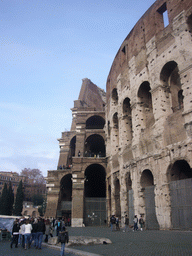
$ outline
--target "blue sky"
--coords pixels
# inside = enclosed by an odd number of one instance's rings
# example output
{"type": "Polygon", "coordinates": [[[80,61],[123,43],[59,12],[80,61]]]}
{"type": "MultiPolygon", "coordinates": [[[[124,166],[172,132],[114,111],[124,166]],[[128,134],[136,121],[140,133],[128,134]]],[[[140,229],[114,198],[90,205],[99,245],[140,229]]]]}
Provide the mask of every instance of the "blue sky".
{"type": "Polygon", "coordinates": [[[56,170],[59,156],[59,148],[57,139],[61,137],[62,132],[70,129],[72,119],[70,110],[73,106],[73,101],[78,98],[83,78],[88,78],[94,83],[105,90],[107,77],[114,58],[120,46],[137,21],[154,2],[154,0],[56,0],[0,0],[0,86],[0,171],[15,171],[19,173],[23,168],[39,168],[45,177],[48,170],[56,170]]]}

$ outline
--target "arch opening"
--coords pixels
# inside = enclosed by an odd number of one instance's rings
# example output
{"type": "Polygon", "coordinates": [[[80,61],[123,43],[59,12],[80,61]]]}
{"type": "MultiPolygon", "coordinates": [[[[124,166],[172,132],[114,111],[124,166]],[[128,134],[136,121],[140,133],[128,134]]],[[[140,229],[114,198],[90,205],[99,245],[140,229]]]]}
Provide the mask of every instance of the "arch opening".
{"type": "Polygon", "coordinates": [[[112,98],[114,105],[117,105],[118,103],[118,95],[117,90],[115,87],[112,92],[112,98]]]}
{"type": "Polygon", "coordinates": [[[61,179],[60,184],[60,189],[58,205],[57,210],[57,217],[61,217],[63,216],[68,217],[71,215],[72,197],[72,176],[71,174],[67,174],[61,179]]]}
{"type": "Polygon", "coordinates": [[[150,170],[148,169],[147,169],[143,171],[141,178],[141,186],[143,189],[149,186],[153,186],[154,184],[153,176],[150,170]]]}
{"type": "Polygon", "coordinates": [[[192,170],[190,166],[186,160],[182,159],[183,160],[178,160],[173,163],[175,164],[170,165],[167,172],[169,185],[171,209],[171,215],[172,227],[178,229],[187,229],[192,228],[191,217],[191,213],[192,203],[191,198],[192,176],[192,170]]]}
{"type": "Polygon", "coordinates": [[[180,78],[178,66],[176,62],[175,61],[171,61],[167,63],[166,63],[162,69],[161,73],[160,74],[160,78],[161,82],[165,88],[167,88],[170,93],[170,107],[172,110],[172,112],[176,112],[178,110],[183,108],[183,102],[184,100],[183,91],[181,87],[181,83],[180,78]]]}
{"type": "Polygon", "coordinates": [[[123,102],[123,113],[122,122],[124,130],[124,132],[122,133],[124,144],[127,145],[131,144],[132,138],[132,113],[131,109],[130,100],[129,98],[125,98],[123,102]]]}
{"type": "Polygon", "coordinates": [[[105,170],[102,165],[97,164],[93,164],[89,166],[88,166],[85,171],[85,184],[84,193],[85,197],[100,197],[105,198],[106,196],[106,183],[105,181],[106,177],[105,170]]]}
{"type": "Polygon", "coordinates": [[[138,92],[139,104],[141,108],[141,120],[143,120],[143,128],[147,128],[151,127],[154,123],[155,121],[154,117],[153,112],[152,102],[151,89],[150,85],[148,81],[144,81],[140,86],[138,92]]]}
{"type": "Polygon", "coordinates": [[[68,158],[68,165],[72,165],[72,157],[76,156],[75,155],[76,145],[76,136],[75,136],[71,139],[70,144],[70,150],[68,158]]]}
{"type": "Polygon", "coordinates": [[[157,220],[156,213],[155,197],[154,188],[155,188],[154,184],[154,180],[152,172],[148,169],[145,169],[142,173],[140,181],[141,186],[140,197],[142,208],[145,211],[139,213],[143,216],[145,216],[146,228],[147,229],[159,229],[159,224],[157,220]]]}
{"type": "Polygon", "coordinates": [[[105,124],[105,122],[104,118],[103,118],[100,116],[93,116],[89,118],[88,118],[86,122],[86,129],[103,129],[105,124]]]}
{"type": "Polygon", "coordinates": [[[106,155],[105,146],[105,142],[102,136],[97,134],[95,134],[88,137],[85,142],[85,151],[84,156],[87,157],[105,157],[106,155]]]}
{"type": "Polygon", "coordinates": [[[175,181],[179,180],[192,178],[192,171],[187,161],[183,160],[177,160],[173,165],[172,164],[168,170],[168,174],[167,172],[168,177],[168,181],[175,181]]]}

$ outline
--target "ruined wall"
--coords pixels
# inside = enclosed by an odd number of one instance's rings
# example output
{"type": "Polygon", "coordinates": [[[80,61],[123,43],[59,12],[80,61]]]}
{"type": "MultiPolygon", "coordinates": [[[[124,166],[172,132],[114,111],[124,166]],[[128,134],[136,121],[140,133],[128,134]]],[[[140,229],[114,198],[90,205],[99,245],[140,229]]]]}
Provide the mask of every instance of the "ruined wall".
{"type": "Polygon", "coordinates": [[[104,127],[105,123],[105,114],[104,110],[105,104],[105,92],[94,84],[87,78],[83,80],[78,99],[74,101],[74,107],[71,109],[73,118],[72,122],[71,131],[66,132],[62,132],[62,136],[59,140],[60,153],[57,170],[48,171],[47,182],[48,195],[47,196],[47,207],[45,216],[50,217],[60,217],[66,214],[71,217],[71,225],[75,227],[83,227],[84,218],[85,178],[86,180],[85,173],[86,169],[93,165],[98,165],[98,171],[105,170],[106,166],[105,137],[104,127]],[[71,188],[65,189],[66,182],[68,183],[72,181],[71,188]]]}
{"type": "Polygon", "coordinates": [[[192,125],[192,82],[192,1],[187,0],[179,1],[175,0],[169,1],[157,0],[137,23],[122,44],[113,62],[107,81],[106,128],[108,165],[107,172],[108,184],[111,190],[111,194],[108,193],[108,198],[111,202],[111,207],[108,212],[108,216],[113,213],[121,212],[121,218],[129,211],[127,195],[128,188],[126,176],[130,174],[132,185],[134,214],[143,214],[146,218],[146,198],[144,190],[150,185],[154,187],[155,212],[159,228],[164,229],[172,227],[171,204],[169,185],[167,174],[170,164],[182,159],[191,166],[192,125]],[[121,205],[117,207],[116,197],[117,178],[120,183],[120,195],[121,205]],[[167,10],[169,21],[168,26],[164,26],[163,13],[167,10]],[[144,179],[147,184],[142,183],[144,179]]]}

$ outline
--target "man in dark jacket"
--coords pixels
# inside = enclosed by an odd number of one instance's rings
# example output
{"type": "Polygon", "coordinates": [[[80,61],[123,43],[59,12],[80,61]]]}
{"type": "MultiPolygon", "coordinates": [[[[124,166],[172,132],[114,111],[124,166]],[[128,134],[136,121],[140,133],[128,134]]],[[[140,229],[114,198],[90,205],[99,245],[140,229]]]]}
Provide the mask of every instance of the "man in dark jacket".
{"type": "Polygon", "coordinates": [[[58,241],[58,243],[61,242],[61,254],[59,255],[64,256],[65,244],[66,243],[68,243],[69,239],[68,233],[66,229],[65,231],[65,226],[63,226],[62,229],[63,230],[59,232],[58,241]]]}
{"type": "Polygon", "coordinates": [[[36,249],[41,249],[42,242],[43,236],[45,232],[45,224],[43,219],[41,217],[40,219],[39,217],[37,226],[36,241],[36,249]]]}
{"type": "Polygon", "coordinates": [[[15,244],[15,248],[19,247],[18,246],[19,231],[20,227],[19,224],[18,219],[16,219],[13,226],[12,231],[12,237],[13,235],[12,240],[10,245],[11,249],[14,242],[15,244]]]}
{"type": "Polygon", "coordinates": [[[30,243],[31,245],[34,240],[34,247],[36,247],[36,242],[37,238],[36,237],[37,233],[38,221],[36,218],[34,221],[33,219],[32,228],[33,228],[31,232],[31,234],[32,234],[30,243]]]}

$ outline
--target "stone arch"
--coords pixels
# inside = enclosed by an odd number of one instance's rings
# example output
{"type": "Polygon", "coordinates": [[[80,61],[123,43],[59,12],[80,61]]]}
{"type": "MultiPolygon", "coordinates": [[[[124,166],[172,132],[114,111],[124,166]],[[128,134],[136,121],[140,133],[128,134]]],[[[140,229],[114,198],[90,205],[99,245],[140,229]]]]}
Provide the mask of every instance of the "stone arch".
{"type": "Polygon", "coordinates": [[[32,215],[33,219],[35,217],[37,217],[37,211],[32,211],[32,215]]]}
{"type": "Polygon", "coordinates": [[[155,121],[154,117],[153,112],[152,102],[151,89],[150,85],[148,81],[144,81],[140,86],[138,92],[138,96],[141,113],[141,118],[142,124],[143,122],[142,128],[147,128],[151,127],[154,123],[155,121]]]}
{"type": "Polygon", "coordinates": [[[112,91],[112,95],[111,96],[113,104],[116,105],[118,104],[118,93],[116,88],[115,87],[112,91]]]}
{"type": "Polygon", "coordinates": [[[86,226],[92,226],[90,225],[99,226],[106,225],[107,216],[106,215],[106,173],[105,169],[102,165],[98,164],[91,164],[85,169],[84,186],[84,222],[86,226]]]}
{"type": "Polygon", "coordinates": [[[106,197],[106,184],[105,180],[106,178],[106,174],[105,170],[103,166],[99,164],[92,164],[87,167],[85,171],[85,184],[84,193],[85,197],[106,197]]]}
{"type": "Polygon", "coordinates": [[[58,203],[57,214],[58,217],[64,216],[67,217],[70,215],[71,215],[72,195],[72,174],[67,174],[61,179],[60,184],[60,190],[58,203]]]}
{"type": "Polygon", "coordinates": [[[105,124],[105,119],[103,117],[96,115],[89,117],[86,121],[86,129],[103,129],[105,124]]]}
{"type": "Polygon", "coordinates": [[[24,216],[28,216],[28,211],[26,209],[23,214],[24,216]]]}
{"type": "Polygon", "coordinates": [[[123,102],[123,111],[122,122],[124,130],[122,133],[123,140],[125,145],[127,145],[131,144],[132,140],[132,113],[131,109],[130,100],[129,98],[125,98],[123,102]]]}
{"type": "Polygon", "coordinates": [[[162,84],[165,88],[167,88],[170,93],[170,107],[172,110],[172,112],[175,112],[180,109],[183,108],[183,99],[184,101],[183,91],[181,85],[180,77],[179,72],[178,66],[176,62],[174,61],[168,61],[163,67],[160,74],[160,80],[162,84]]]}
{"type": "Polygon", "coordinates": [[[171,202],[171,217],[172,227],[178,229],[188,229],[192,228],[191,217],[192,202],[191,198],[192,178],[192,169],[188,163],[185,159],[180,159],[178,160],[177,160],[169,166],[167,172],[167,176],[169,184],[171,202]]]}
{"type": "Polygon", "coordinates": [[[141,177],[141,181],[140,181],[142,189],[144,189],[149,186],[153,186],[154,185],[154,181],[152,172],[148,169],[145,169],[142,173],[141,177]]]}
{"type": "Polygon", "coordinates": [[[148,169],[146,169],[142,172],[140,180],[141,190],[141,198],[145,199],[142,201],[143,204],[141,208],[141,209],[144,208],[143,211],[138,214],[145,216],[146,228],[147,229],[159,229],[159,226],[156,215],[155,197],[154,188],[154,178],[152,172],[148,169]]]}
{"type": "Polygon", "coordinates": [[[105,157],[106,153],[105,147],[105,143],[104,139],[101,135],[97,134],[93,134],[88,137],[85,142],[85,149],[84,156],[87,157],[105,157]]]}
{"type": "Polygon", "coordinates": [[[183,160],[178,160],[171,164],[170,165],[167,172],[167,176],[168,182],[175,181],[179,180],[192,178],[192,171],[190,167],[190,166],[187,161],[182,159],[183,160]]]}

